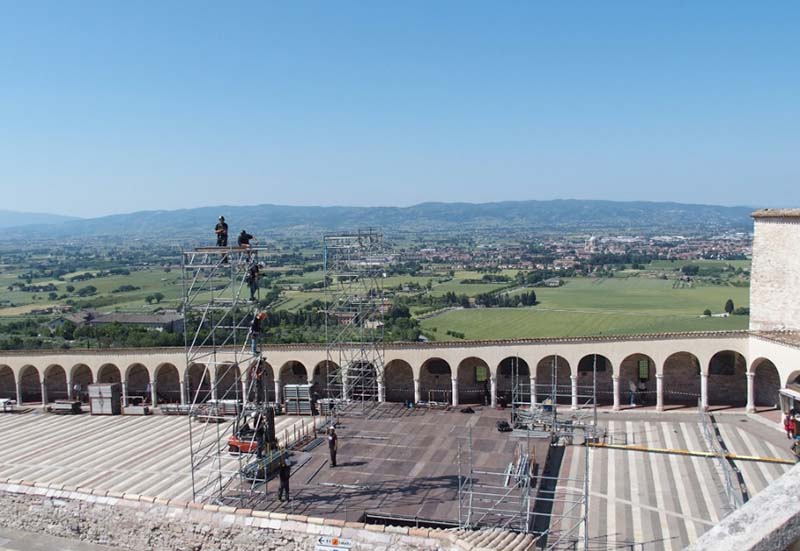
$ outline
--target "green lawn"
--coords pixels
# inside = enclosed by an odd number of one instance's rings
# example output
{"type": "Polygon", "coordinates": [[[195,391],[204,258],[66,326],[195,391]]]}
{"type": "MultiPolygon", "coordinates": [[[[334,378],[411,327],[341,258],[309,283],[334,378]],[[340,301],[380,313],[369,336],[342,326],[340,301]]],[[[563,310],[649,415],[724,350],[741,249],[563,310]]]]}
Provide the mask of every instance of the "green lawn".
{"type": "Polygon", "coordinates": [[[684,331],[745,329],[750,319],[746,316],[732,316],[728,318],[706,318],[700,316],[707,307],[715,313],[722,312],[727,299],[732,298],[736,306],[747,306],[749,302],[749,288],[725,286],[702,286],[673,290],[671,281],[641,277],[626,278],[590,279],[567,279],[567,284],[559,288],[535,288],[540,305],[529,308],[495,309],[472,309],[452,311],[422,322],[423,328],[429,332],[436,328],[435,337],[440,340],[453,339],[445,334],[449,330],[464,333],[466,339],[477,339],[599,335],[684,331]]]}

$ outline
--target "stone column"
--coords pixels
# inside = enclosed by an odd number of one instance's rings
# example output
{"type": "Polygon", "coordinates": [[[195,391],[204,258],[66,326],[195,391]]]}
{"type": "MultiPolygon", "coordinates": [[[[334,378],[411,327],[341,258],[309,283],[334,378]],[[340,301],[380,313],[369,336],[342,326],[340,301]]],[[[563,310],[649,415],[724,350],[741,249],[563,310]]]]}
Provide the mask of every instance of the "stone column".
{"type": "Polygon", "coordinates": [[[452,405],[455,407],[459,405],[458,388],[458,380],[456,377],[452,377],[451,380],[452,402],[452,405]]]}
{"type": "Polygon", "coordinates": [[[283,403],[281,397],[281,383],[280,379],[275,379],[274,382],[275,399],[275,403],[279,403],[277,404],[283,403]]]}
{"type": "Polygon", "coordinates": [[[613,411],[620,411],[620,377],[616,376],[612,377],[613,389],[612,388],[613,400],[613,411]]]}
{"type": "Polygon", "coordinates": [[[240,381],[242,389],[241,388],[242,394],[242,403],[244,404],[248,402],[248,393],[249,381],[243,377],[242,377],[240,381]]]}
{"type": "Polygon", "coordinates": [[[122,403],[123,407],[127,407],[129,405],[128,400],[128,391],[127,382],[122,381],[124,382],[121,382],[122,396],[122,403]]]}
{"type": "Polygon", "coordinates": [[[22,405],[22,384],[20,379],[18,379],[16,383],[16,387],[17,405],[22,405]]]}
{"type": "Polygon", "coordinates": [[[151,384],[151,403],[152,407],[156,407],[158,403],[157,389],[157,385],[156,381],[151,381],[150,386],[151,384]]]}
{"type": "Polygon", "coordinates": [[[378,388],[378,402],[381,403],[385,402],[385,392],[386,390],[384,381],[383,381],[379,379],[377,382],[378,388]]]}
{"type": "Polygon", "coordinates": [[[212,401],[216,401],[218,398],[218,393],[216,377],[211,382],[211,397],[212,401]]]}
{"type": "Polygon", "coordinates": [[[67,386],[67,399],[72,401],[73,397],[73,392],[72,387],[74,383],[72,382],[74,381],[68,381],[67,386]]]}
{"type": "Polygon", "coordinates": [[[701,372],[701,409],[704,411],[708,410],[708,376],[705,372],[701,372]]]}
{"type": "Polygon", "coordinates": [[[662,412],[664,408],[663,397],[663,374],[656,373],[656,388],[657,392],[656,411],[662,412]]]}
{"type": "Polygon", "coordinates": [[[578,410],[578,391],[577,387],[578,380],[577,376],[570,376],[571,382],[571,410],[578,410]]]}
{"type": "Polygon", "coordinates": [[[186,384],[185,380],[181,380],[179,381],[180,389],[180,404],[182,405],[186,405],[187,403],[187,397],[186,384]]]}
{"type": "Polygon", "coordinates": [[[420,402],[421,398],[420,393],[421,395],[420,386],[420,379],[416,378],[414,380],[414,400],[415,404],[420,402]]]}
{"type": "Polygon", "coordinates": [[[747,372],[747,396],[746,413],[755,413],[755,399],[754,392],[755,394],[754,381],[755,373],[751,372],[747,372]]]}
{"type": "Polygon", "coordinates": [[[497,379],[495,375],[490,378],[490,391],[491,407],[497,407],[497,379]]]}
{"type": "Polygon", "coordinates": [[[41,402],[43,407],[47,406],[48,401],[47,390],[46,381],[43,379],[40,384],[41,390],[41,402]]]}
{"type": "Polygon", "coordinates": [[[346,402],[349,398],[349,386],[347,373],[344,370],[342,373],[342,397],[346,402]]]}
{"type": "Polygon", "coordinates": [[[530,377],[530,396],[531,404],[532,406],[536,405],[537,401],[536,386],[536,377],[530,377]]]}

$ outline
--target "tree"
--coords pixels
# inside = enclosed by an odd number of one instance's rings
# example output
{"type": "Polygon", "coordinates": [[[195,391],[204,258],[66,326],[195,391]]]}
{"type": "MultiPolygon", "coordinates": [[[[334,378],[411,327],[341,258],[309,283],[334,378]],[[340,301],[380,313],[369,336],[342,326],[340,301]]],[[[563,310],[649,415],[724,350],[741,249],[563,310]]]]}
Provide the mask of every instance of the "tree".
{"type": "Polygon", "coordinates": [[[703,313],[704,316],[710,317],[712,314],[711,310],[709,309],[705,309],[703,313]]]}
{"type": "Polygon", "coordinates": [[[156,302],[156,303],[160,303],[165,297],[164,294],[163,294],[159,292],[155,292],[153,296],[156,302]]]}
{"type": "Polygon", "coordinates": [[[58,298],[58,294],[56,292],[52,292],[52,291],[48,293],[48,296],[49,300],[53,301],[57,299],[58,298]]]}
{"type": "Polygon", "coordinates": [[[66,291],[70,293],[74,292],[75,288],[75,286],[73,285],[67,285],[66,287],[66,291]]]}
{"type": "Polygon", "coordinates": [[[729,315],[735,310],[733,301],[729,298],[726,302],[724,308],[725,312],[729,314],[729,315]]]}
{"type": "Polygon", "coordinates": [[[151,304],[155,301],[155,297],[152,295],[147,295],[145,298],[145,302],[147,302],[147,304],[151,304]]]}

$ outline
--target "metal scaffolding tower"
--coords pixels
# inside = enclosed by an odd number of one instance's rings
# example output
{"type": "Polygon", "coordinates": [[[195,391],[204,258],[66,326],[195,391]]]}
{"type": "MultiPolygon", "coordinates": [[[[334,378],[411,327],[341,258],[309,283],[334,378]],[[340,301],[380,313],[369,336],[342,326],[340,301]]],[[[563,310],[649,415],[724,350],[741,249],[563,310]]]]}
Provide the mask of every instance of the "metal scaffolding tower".
{"type": "Polygon", "coordinates": [[[271,465],[280,455],[274,433],[274,413],[264,384],[263,359],[257,342],[253,342],[251,324],[257,313],[258,296],[257,276],[252,275],[259,270],[259,256],[265,249],[232,247],[209,247],[185,251],[182,255],[183,299],[187,389],[185,399],[188,405],[192,485],[194,501],[228,503],[255,503],[266,494],[266,481],[271,465]],[[255,297],[252,301],[248,295],[252,284],[255,297]]]}
{"type": "Polygon", "coordinates": [[[354,232],[328,235],[324,237],[324,268],[326,299],[325,329],[327,369],[326,394],[337,412],[364,413],[377,402],[383,400],[384,348],[384,331],[383,316],[387,303],[384,298],[382,283],[389,260],[381,233],[371,228],[354,232]]]}

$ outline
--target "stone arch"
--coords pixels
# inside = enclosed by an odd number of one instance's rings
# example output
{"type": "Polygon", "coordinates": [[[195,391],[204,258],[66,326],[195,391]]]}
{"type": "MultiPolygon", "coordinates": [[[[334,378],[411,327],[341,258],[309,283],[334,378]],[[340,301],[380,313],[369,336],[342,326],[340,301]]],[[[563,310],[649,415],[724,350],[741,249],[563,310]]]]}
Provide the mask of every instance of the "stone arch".
{"type": "Polygon", "coordinates": [[[386,402],[405,402],[414,400],[414,378],[413,369],[409,363],[400,359],[393,359],[384,366],[385,394],[386,402]]]}
{"type": "Polygon", "coordinates": [[[93,383],[93,375],[91,370],[88,365],[81,363],[74,365],[70,371],[70,376],[69,385],[71,386],[72,398],[75,400],[83,402],[88,402],[88,386],[93,383]]]}
{"type": "Polygon", "coordinates": [[[431,401],[452,403],[452,371],[448,362],[441,358],[436,357],[427,359],[420,368],[420,397],[422,401],[431,401]]]}
{"type": "Polygon", "coordinates": [[[791,373],[787,378],[786,383],[786,387],[791,388],[796,391],[800,392],[800,370],[796,370],[791,373]]]}
{"type": "MultiPolygon", "coordinates": [[[[700,361],[694,354],[684,351],[672,353],[663,363],[663,397],[664,405],[670,405],[697,406],[701,390],[700,361]]],[[[623,392],[627,389],[622,388],[623,392]]]]}
{"type": "Polygon", "coordinates": [[[472,356],[464,359],[458,364],[457,369],[458,395],[459,403],[470,404],[488,404],[490,400],[489,392],[491,372],[489,365],[483,359],[472,356]]]}
{"type": "Polygon", "coordinates": [[[746,379],[747,365],[746,359],[741,353],[731,350],[723,350],[714,354],[709,361],[708,372],[708,406],[719,405],[740,407],[746,405],[747,391],[747,383],[746,379]]]}
{"type": "Polygon", "coordinates": [[[186,371],[185,378],[187,389],[187,399],[188,403],[201,403],[210,400],[212,396],[211,384],[212,376],[212,372],[204,364],[194,363],[189,365],[186,371]]]}
{"type": "Polygon", "coordinates": [[[579,404],[591,403],[593,396],[593,377],[596,371],[596,392],[597,404],[611,404],[613,401],[613,383],[612,379],[614,371],[612,362],[605,356],[598,354],[589,354],[582,357],[579,361],[577,366],[578,386],[578,398],[579,404]]]}
{"type": "Polygon", "coordinates": [[[284,363],[279,370],[279,378],[282,385],[291,384],[306,384],[308,381],[308,375],[306,367],[300,362],[295,360],[291,360],[284,363]]]}
{"type": "Polygon", "coordinates": [[[655,405],[657,401],[656,364],[652,357],[643,353],[635,353],[624,358],[619,367],[619,378],[620,392],[627,397],[627,401],[620,398],[621,403],[630,403],[631,382],[636,387],[635,400],[638,405],[655,405]]]}
{"type": "Polygon", "coordinates": [[[154,376],[155,380],[157,397],[159,403],[181,403],[181,393],[180,376],[179,371],[175,365],[171,363],[162,363],[156,367],[154,376]]]}
{"type": "Polygon", "coordinates": [[[60,365],[56,364],[52,364],[45,369],[45,374],[44,378],[48,402],[59,400],[65,400],[69,398],[66,370],[60,365]]]}
{"type": "Polygon", "coordinates": [[[347,389],[349,397],[356,401],[368,401],[377,398],[378,391],[377,386],[378,375],[377,370],[373,364],[364,360],[360,360],[354,362],[348,366],[346,371],[348,383],[347,389]]]}
{"type": "Polygon", "coordinates": [[[754,396],[754,406],[759,407],[780,408],[780,400],[779,393],[781,386],[780,376],[777,368],[773,362],[766,358],[757,358],[751,365],[751,371],[753,374],[754,396]]]}
{"type": "Polygon", "coordinates": [[[238,364],[231,363],[227,363],[217,366],[216,374],[217,399],[222,400],[242,400],[241,373],[238,364]]]}
{"type": "Polygon", "coordinates": [[[259,365],[253,360],[248,367],[247,382],[248,380],[248,400],[260,403],[265,401],[270,402],[275,402],[274,381],[274,371],[272,365],[262,358],[259,365]]]}
{"type": "Polygon", "coordinates": [[[143,403],[149,403],[151,399],[150,384],[150,374],[146,366],[140,363],[136,363],[129,365],[125,372],[125,378],[127,390],[128,402],[132,405],[137,405],[143,403]]]}
{"type": "Polygon", "coordinates": [[[536,371],[536,381],[537,401],[541,402],[549,398],[552,400],[557,398],[557,403],[564,404],[571,404],[571,367],[568,361],[562,356],[555,355],[551,355],[541,359],[537,364],[536,371]],[[553,386],[554,382],[556,387],[556,397],[553,396],[553,386]],[[553,369],[554,365],[556,370],[555,381],[553,375],[553,369]]]}
{"type": "Polygon", "coordinates": [[[19,373],[20,386],[21,392],[21,403],[42,403],[41,386],[41,381],[39,371],[35,366],[29,364],[22,367],[19,373]]]}
{"type": "Polygon", "coordinates": [[[513,377],[515,370],[518,378],[519,388],[520,392],[517,400],[530,402],[530,368],[527,362],[523,359],[517,356],[510,356],[500,361],[497,367],[496,372],[497,395],[504,399],[507,403],[511,403],[514,382],[513,377]]]}
{"type": "Polygon", "coordinates": [[[98,371],[97,380],[98,383],[121,383],[122,379],[120,370],[114,363],[106,363],[101,366],[98,371]]]}
{"type": "Polygon", "coordinates": [[[6,398],[16,400],[16,381],[13,370],[7,365],[0,365],[0,398],[6,398]]]}
{"type": "Polygon", "coordinates": [[[328,379],[329,374],[339,368],[337,364],[330,360],[322,360],[315,365],[313,369],[312,380],[312,384],[322,393],[327,395],[328,379]]]}

